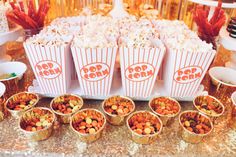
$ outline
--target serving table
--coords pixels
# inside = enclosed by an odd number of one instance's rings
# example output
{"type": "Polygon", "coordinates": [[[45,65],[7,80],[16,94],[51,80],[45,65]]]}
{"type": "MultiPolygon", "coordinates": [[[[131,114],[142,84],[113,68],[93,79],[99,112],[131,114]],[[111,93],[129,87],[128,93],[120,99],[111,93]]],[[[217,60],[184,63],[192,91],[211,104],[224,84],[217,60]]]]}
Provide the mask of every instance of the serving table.
{"type": "MultiPolygon", "coordinates": [[[[95,142],[90,144],[80,142],[73,132],[70,130],[68,125],[62,125],[54,130],[53,135],[47,140],[39,142],[31,142],[26,139],[20,131],[18,127],[18,120],[12,118],[9,115],[4,121],[0,122],[0,157],[9,156],[36,156],[40,157],[47,156],[53,157],[70,156],[130,156],[134,155],[137,156],[211,156],[230,156],[228,157],[236,156],[236,131],[228,126],[227,116],[223,116],[215,126],[213,133],[202,142],[198,144],[190,144],[183,141],[179,135],[179,129],[178,118],[176,118],[173,124],[169,127],[164,128],[159,138],[155,143],[148,145],[140,145],[133,142],[129,137],[126,125],[122,126],[113,126],[107,124],[103,134],[102,138],[95,142]]],[[[34,77],[28,61],[26,57],[21,57],[20,61],[24,62],[29,66],[23,81],[21,90],[25,90],[31,84],[34,77]]],[[[101,110],[101,101],[93,100],[85,100],[84,108],[95,108],[101,110]]],[[[136,102],[136,110],[149,110],[148,107],[147,102],[136,102]]],[[[18,60],[19,56],[19,53],[25,55],[23,49],[19,50],[13,50],[17,52],[9,52],[14,60],[18,60]]],[[[193,106],[191,102],[181,102],[182,110],[193,109],[193,106]]],[[[42,106],[49,107],[50,98],[42,98],[40,101],[38,106],[42,106]]],[[[212,88],[210,86],[209,76],[206,76],[203,82],[206,89],[212,88]]],[[[221,54],[218,54],[214,64],[219,65],[223,64],[221,54]]]]}

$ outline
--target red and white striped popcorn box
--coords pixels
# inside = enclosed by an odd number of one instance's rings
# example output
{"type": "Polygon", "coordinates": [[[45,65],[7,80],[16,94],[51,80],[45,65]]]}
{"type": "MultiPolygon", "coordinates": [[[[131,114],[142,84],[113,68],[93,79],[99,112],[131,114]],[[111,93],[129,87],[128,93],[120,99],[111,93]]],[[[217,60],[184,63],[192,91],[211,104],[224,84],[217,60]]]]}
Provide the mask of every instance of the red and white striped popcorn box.
{"type": "Polygon", "coordinates": [[[41,45],[33,44],[25,42],[24,47],[34,73],[38,82],[43,93],[48,94],[52,94],[59,95],[67,93],[69,88],[70,88],[71,83],[71,79],[73,67],[73,61],[72,56],[70,50],[70,44],[63,46],[57,46],[41,45]]]}
{"type": "Polygon", "coordinates": [[[118,47],[108,48],[81,48],[72,46],[71,49],[72,50],[72,54],[76,69],[79,82],[82,89],[84,95],[91,96],[108,96],[110,92],[112,81],[115,63],[118,47]]]}
{"type": "Polygon", "coordinates": [[[163,76],[165,89],[169,96],[176,97],[193,97],[196,93],[199,87],[201,82],[205,75],[209,67],[213,60],[216,53],[213,49],[207,52],[192,52],[184,50],[175,49],[167,48],[167,53],[165,57],[165,59],[163,63],[164,67],[164,71],[163,76]]]}
{"type": "Polygon", "coordinates": [[[145,98],[151,95],[154,85],[155,82],[165,53],[165,48],[163,44],[162,46],[154,48],[133,48],[121,47],[119,51],[120,53],[120,61],[121,71],[122,83],[123,91],[125,95],[133,98],[145,98]]]}

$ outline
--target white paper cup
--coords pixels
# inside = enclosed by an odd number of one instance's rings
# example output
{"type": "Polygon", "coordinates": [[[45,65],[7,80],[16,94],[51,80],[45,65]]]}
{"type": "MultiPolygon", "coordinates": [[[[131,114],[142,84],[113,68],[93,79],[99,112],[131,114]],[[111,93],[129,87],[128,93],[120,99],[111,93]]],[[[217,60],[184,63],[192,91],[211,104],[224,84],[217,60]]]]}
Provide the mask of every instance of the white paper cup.
{"type": "Polygon", "coordinates": [[[4,84],[0,82],[0,120],[1,122],[4,118],[4,114],[5,110],[4,112],[4,106],[5,100],[4,95],[6,88],[4,84]]]}
{"type": "Polygon", "coordinates": [[[4,94],[6,90],[6,88],[4,84],[0,82],[0,96],[1,98],[4,94]]]}

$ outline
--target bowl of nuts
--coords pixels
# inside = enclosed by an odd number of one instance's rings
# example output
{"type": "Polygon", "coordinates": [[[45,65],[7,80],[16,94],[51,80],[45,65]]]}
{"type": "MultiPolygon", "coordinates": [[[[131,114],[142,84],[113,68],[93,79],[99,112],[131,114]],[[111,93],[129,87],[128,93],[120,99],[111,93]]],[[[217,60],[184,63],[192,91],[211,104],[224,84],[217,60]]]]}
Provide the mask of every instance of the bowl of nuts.
{"type": "Polygon", "coordinates": [[[135,104],[130,98],[122,96],[113,96],[104,100],[102,104],[102,108],[105,114],[107,121],[111,124],[116,125],[120,125],[124,124],[125,119],[129,114],[135,110],[135,104]]]}
{"type": "Polygon", "coordinates": [[[190,111],[185,111],[180,114],[179,116],[179,120],[181,132],[181,136],[186,142],[193,143],[197,143],[201,142],[203,138],[211,133],[213,129],[213,124],[210,119],[210,118],[203,114],[197,111],[189,110],[190,111]]]}
{"type": "Polygon", "coordinates": [[[4,84],[0,82],[0,120],[1,122],[4,118],[4,105],[5,101],[4,94],[6,90],[6,88],[4,84]]]}
{"type": "Polygon", "coordinates": [[[73,115],[70,122],[70,126],[73,132],[77,134],[80,140],[84,142],[89,143],[93,142],[97,140],[101,137],[103,129],[104,129],[106,123],[106,119],[104,115],[99,111],[95,109],[84,109],[79,111],[73,115]]]}
{"type": "Polygon", "coordinates": [[[70,122],[70,117],[71,119],[72,114],[76,113],[78,110],[82,108],[83,104],[83,99],[79,96],[71,94],[64,94],[66,95],[59,96],[55,98],[51,101],[50,106],[52,110],[57,116],[59,121],[62,123],[66,124],[70,122]]]}
{"type": "Polygon", "coordinates": [[[217,99],[215,97],[208,95],[206,96],[197,96],[193,101],[194,107],[200,112],[210,117],[213,122],[224,113],[225,109],[224,105],[217,99]]]}
{"type": "Polygon", "coordinates": [[[172,123],[174,118],[178,115],[181,110],[181,106],[180,106],[179,102],[172,98],[168,97],[155,97],[149,101],[149,106],[152,111],[153,112],[159,116],[162,121],[164,127],[172,123]]]}
{"type": "Polygon", "coordinates": [[[163,127],[162,122],[157,115],[153,114],[152,112],[146,111],[139,111],[132,113],[127,119],[127,125],[128,129],[131,134],[131,137],[133,141],[139,144],[149,144],[157,140],[158,136],[160,133],[163,127]]]}
{"type": "Polygon", "coordinates": [[[49,138],[53,130],[53,125],[56,119],[55,115],[50,109],[42,107],[35,107],[30,110],[26,111],[21,117],[19,121],[19,127],[23,132],[30,140],[35,141],[40,141],[49,138]]]}
{"type": "Polygon", "coordinates": [[[10,112],[13,117],[18,118],[26,111],[32,108],[38,103],[39,99],[38,95],[34,93],[26,92],[22,92],[11,96],[6,102],[6,109],[10,112]]]}

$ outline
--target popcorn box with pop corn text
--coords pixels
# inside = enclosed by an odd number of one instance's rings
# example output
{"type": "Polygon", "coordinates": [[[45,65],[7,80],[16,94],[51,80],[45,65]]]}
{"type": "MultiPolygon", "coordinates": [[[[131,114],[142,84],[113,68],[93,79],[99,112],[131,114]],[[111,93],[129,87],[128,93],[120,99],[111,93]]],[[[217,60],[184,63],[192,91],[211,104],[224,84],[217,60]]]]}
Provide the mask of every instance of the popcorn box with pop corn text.
{"type": "Polygon", "coordinates": [[[137,98],[145,98],[151,95],[157,76],[159,70],[166,50],[163,44],[159,41],[158,45],[154,48],[135,48],[121,47],[119,51],[120,53],[120,65],[121,69],[122,85],[123,91],[125,95],[130,97],[137,98]]]}
{"type": "Polygon", "coordinates": [[[115,63],[118,47],[104,48],[81,48],[72,46],[71,48],[74,61],[77,73],[78,79],[84,95],[93,96],[105,96],[109,95],[111,87],[114,69],[115,63]]]}
{"type": "Polygon", "coordinates": [[[213,49],[207,52],[193,52],[179,49],[167,48],[167,53],[165,57],[165,59],[163,63],[163,72],[164,70],[163,77],[165,90],[166,90],[168,95],[174,97],[193,97],[196,93],[199,87],[201,82],[205,75],[209,67],[213,60],[216,53],[213,49]]]}
{"type": "Polygon", "coordinates": [[[71,79],[73,67],[73,61],[70,49],[70,44],[59,46],[39,45],[25,42],[24,47],[34,73],[38,82],[43,93],[48,94],[52,94],[59,95],[67,93],[69,88],[70,88],[71,83],[71,79]]]}

